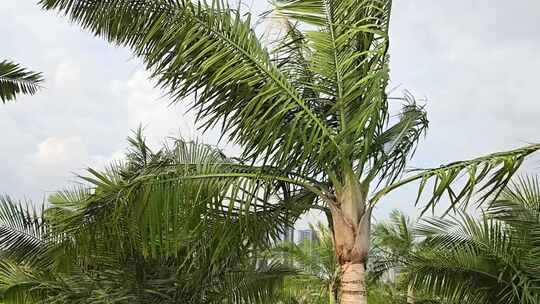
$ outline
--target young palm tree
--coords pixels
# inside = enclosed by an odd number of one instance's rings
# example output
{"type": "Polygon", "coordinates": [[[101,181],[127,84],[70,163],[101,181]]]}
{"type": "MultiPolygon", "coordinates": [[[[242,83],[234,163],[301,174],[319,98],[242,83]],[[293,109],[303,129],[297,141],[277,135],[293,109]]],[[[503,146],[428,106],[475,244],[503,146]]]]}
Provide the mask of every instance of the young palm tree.
{"type": "Polygon", "coordinates": [[[0,61],[0,101],[4,103],[15,99],[18,94],[27,94],[34,95],[40,87],[40,84],[43,80],[41,73],[29,71],[17,64],[9,61],[3,60],[5,61],[0,61]]]}
{"type": "Polygon", "coordinates": [[[146,146],[142,137],[133,138],[127,162],[115,165],[105,172],[91,170],[92,174],[85,178],[91,188],[74,191],[61,192],[50,197],[51,207],[38,212],[6,197],[0,197],[0,301],[5,304],[71,303],[90,304],[131,303],[189,303],[212,304],[275,303],[273,299],[285,276],[296,274],[293,270],[278,263],[260,263],[257,253],[259,248],[270,246],[268,234],[278,234],[281,225],[291,224],[279,203],[272,209],[258,210],[221,209],[219,183],[211,185],[191,182],[191,192],[173,193],[166,187],[144,188],[138,182],[141,177],[155,170],[161,171],[171,167],[179,169],[175,162],[195,161],[200,164],[230,161],[218,150],[209,146],[177,140],[172,146],[155,153],[146,146]],[[259,231],[245,231],[242,222],[256,219],[262,227],[259,231]],[[132,185],[125,192],[127,184],[132,185]]]}
{"type": "MultiPolygon", "coordinates": [[[[385,274],[389,275],[393,274],[404,275],[407,280],[408,274],[404,271],[407,257],[412,254],[418,245],[418,242],[413,234],[413,224],[409,217],[399,210],[396,209],[391,212],[388,222],[381,222],[376,224],[373,229],[373,251],[377,253],[372,255],[372,259],[370,259],[371,268],[371,274],[374,280],[380,279],[385,274]]],[[[406,295],[407,303],[414,304],[416,299],[412,286],[406,281],[406,295]]],[[[395,276],[392,280],[396,280],[395,276]]]]}
{"type": "Polygon", "coordinates": [[[501,196],[494,201],[480,220],[464,214],[451,219],[435,218],[429,219],[417,229],[420,236],[425,239],[421,248],[409,257],[406,268],[411,273],[416,286],[427,290],[451,303],[468,303],[481,304],[486,303],[531,304],[540,303],[540,182],[538,178],[527,177],[519,179],[504,190],[501,196]]]}
{"type": "Polygon", "coordinates": [[[415,254],[423,249],[425,245],[422,239],[417,236],[415,232],[415,223],[405,214],[401,211],[394,209],[391,213],[388,221],[381,222],[376,224],[373,229],[373,237],[372,256],[370,260],[370,278],[374,283],[378,283],[382,291],[386,291],[386,296],[394,302],[405,302],[409,304],[423,304],[445,303],[422,289],[416,289],[414,286],[414,273],[410,271],[409,265],[410,261],[415,254]],[[384,279],[384,275],[389,276],[384,279]]]}
{"type": "Polygon", "coordinates": [[[62,13],[91,32],[116,44],[129,47],[144,60],[152,78],[178,103],[188,96],[195,96],[193,107],[203,128],[220,126],[224,136],[243,147],[244,163],[226,164],[220,163],[201,172],[194,163],[192,171],[157,172],[141,177],[148,184],[160,185],[164,179],[176,181],[174,187],[181,188],[184,181],[200,180],[209,183],[228,184],[233,190],[224,186],[225,193],[241,193],[252,200],[242,200],[247,205],[257,202],[264,205],[273,194],[281,196],[281,200],[307,210],[313,208],[326,210],[333,234],[334,249],[341,267],[341,303],[366,303],[365,266],[370,245],[371,212],[386,194],[408,183],[420,181],[420,192],[424,192],[427,182],[433,182],[434,187],[426,208],[434,205],[447,193],[452,203],[465,202],[477,190],[482,190],[485,197],[498,191],[518,168],[525,157],[539,149],[540,145],[535,145],[403,175],[406,164],[428,124],[425,111],[409,96],[393,100],[387,97],[389,28],[391,0],[275,0],[272,15],[282,22],[287,32],[277,44],[264,45],[255,32],[250,14],[228,6],[224,1],[194,2],[187,0],[40,0],[44,8],[62,13]],[[403,101],[403,108],[398,115],[390,115],[390,100],[403,101]],[[453,182],[464,174],[464,182],[456,186],[453,182]]]}
{"type": "Polygon", "coordinates": [[[311,226],[312,231],[316,234],[316,240],[306,240],[299,244],[289,242],[281,243],[273,249],[273,253],[299,270],[298,275],[290,278],[286,281],[285,288],[286,294],[290,294],[292,298],[300,303],[327,304],[334,304],[338,302],[339,282],[340,277],[339,264],[333,251],[332,238],[331,232],[327,226],[319,222],[316,226],[311,226]]]}

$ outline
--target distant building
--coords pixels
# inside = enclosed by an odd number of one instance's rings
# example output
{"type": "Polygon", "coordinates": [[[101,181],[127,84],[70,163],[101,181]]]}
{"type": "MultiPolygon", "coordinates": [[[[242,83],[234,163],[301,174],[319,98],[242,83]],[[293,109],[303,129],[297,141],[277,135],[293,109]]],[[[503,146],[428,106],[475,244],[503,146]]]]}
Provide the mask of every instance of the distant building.
{"type": "Polygon", "coordinates": [[[316,232],[310,229],[305,229],[307,230],[298,230],[299,240],[298,238],[298,243],[302,243],[305,241],[316,242],[317,240],[316,232]]]}
{"type": "Polygon", "coordinates": [[[315,231],[311,229],[295,230],[294,227],[289,227],[284,230],[284,232],[280,234],[279,239],[281,241],[289,242],[299,244],[306,242],[304,241],[314,242],[318,242],[317,234],[316,231],[315,231]]]}
{"type": "Polygon", "coordinates": [[[312,231],[310,230],[300,230],[298,231],[299,237],[299,243],[302,243],[307,240],[311,240],[312,236],[312,231]]]}
{"type": "Polygon", "coordinates": [[[287,227],[284,232],[280,235],[280,240],[282,241],[289,242],[293,243],[294,241],[294,232],[295,232],[293,227],[287,227]]]}

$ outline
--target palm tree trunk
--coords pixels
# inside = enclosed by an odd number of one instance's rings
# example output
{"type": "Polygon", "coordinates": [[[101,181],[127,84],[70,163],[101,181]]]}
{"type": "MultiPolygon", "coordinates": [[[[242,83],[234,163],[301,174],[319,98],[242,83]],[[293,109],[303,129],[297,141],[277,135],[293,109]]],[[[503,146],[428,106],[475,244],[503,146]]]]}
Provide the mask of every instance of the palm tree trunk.
{"type": "Polygon", "coordinates": [[[341,289],[341,304],[367,304],[367,295],[365,281],[365,267],[363,263],[357,263],[353,264],[349,263],[342,266],[341,289]]]}
{"type": "Polygon", "coordinates": [[[363,189],[356,179],[353,177],[346,179],[344,186],[338,191],[336,191],[336,201],[329,204],[332,217],[332,228],[335,253],[338,259],[341,269],[340,304],[367,304],[367,296],[365,280],[365,264],[369,250],[371,210],[366,207],[365,197],[366,189],[363,189]]]}

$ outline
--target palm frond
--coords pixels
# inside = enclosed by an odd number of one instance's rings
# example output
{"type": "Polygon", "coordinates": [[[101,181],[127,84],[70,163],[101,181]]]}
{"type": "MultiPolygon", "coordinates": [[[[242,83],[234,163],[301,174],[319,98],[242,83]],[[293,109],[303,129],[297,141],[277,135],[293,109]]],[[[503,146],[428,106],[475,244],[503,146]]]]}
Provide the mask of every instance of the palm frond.
{"type": "MultiPolygon", "coordinates": [[[[151,303],[176,303],[183,301],[196,304],[223,303],[271,303],[286,276],[295,275],[295,271],[275,261],[267,262],[257,254],[257,249],[267,247],[281,230],[314,202],[313,193],[292,191],[282,185],[265,191],[271,192],[288,190],[284,200],[275,202],[246,194],[248,184],[239,182],[234,189],[227,180],[219,179],[210,183],[193,180],[160,183],[162,179],[169,179],[173,175],[161,176],[162,170],[184,170],[196,172],[231,162],[219,149],[207,145],[178,140],[156,152],[147,149],[142,134],[138,133],[131,139],[126,162],[102,171],[91,170],[92,174],[85,178],[91,189],[75,188],[50,196],[52,207],[39,214],[29,213],[21,204],[5,199],[0,210],[0,219],[9,224],[11,230],[19,226],[36,235],[36,239],[47,244],[52,243],[45,251],[28,251],[19,244],[13,249],[5,239],[14,237],[2,231],[2,253],[25,253],[24,259],[14,260],[0,269],[0,288],[6,304],[19,304],[31,297],[40,303],[88,303],[103,304],[132,302],[151,303]],[[55,262],[39,268],[28,262],[44,256],[55,262]],[[63,266],[56,262],[58,254],[62,256],[63,266]],[[35,225],[27,224],[28,219],[35,219],[35,225]],[[60,239],[50,237],[60,235],[60,239]],[[249,202],[243,205],[244,198],[249,202]]],[[[36,247],[43,247],[40,242],[36,247]]]]}
{"type": "Polygon", "coordinates": [[[26,94],[33,95],[40,89],[40,85],[43,81],[42,73],[29,71],[18,64],[5,60],[0,62],[0,101],[4,103],[15,99],[18,94],[26,94]]]}
{"type": "Polygon", "coordinates": [[[378,175],[379,185],[384,183],[388,185],[400,178],[407,165],[407,161],[413,156],[418,143],[422,136],[426,134],[429,122],[424,108],[416,104],[413,96],[406,92],[406,102],[403,106],[399,121],[387,129],[376,138],[373,148],[372,164],[369,173],[364,180],[368,182],[372,180],[378,175]]]}
{"type": "Polygon", "coordinates": [[[39,285],[39,271],[4,258],[0,263],[0,302],[8,304],[20,304],[37,303],[37,293],[33,292],[33,289],[39,285]]]}
{"type": "MultiPolygon", "coordinates": [[[[369,279],[375,282],[379,281],[386,275],[393,273],[399,275],[405,268],[407,257],[412,254],[418,245],[413,232],[413,224],[409,217],[402,212],[396,209],[391,212],[390,217],[387,221],[381,222],[374,225],[373,230],[372,245],[371,254],[369,262],[369,279]]],[[[387,278],[393,281],[392,275],[387,278]]]]}
{"type": "Polygon", "coordinates": [[[268,241],[278,238],[279,233],[289,226],[303,213],[317,204],[314,193],[293,187],[297,177],[276,178],[276,169],[247,166],[228,158],[217,148],[199,143],[177,140],[155,153],[145,148],[142,135],[132,139],[127,162],[111,168],[107,173],[89,169],[89,175],[83,177],[93,190],[76,194],[59,194],[51,197],[52,208],[47,212],[63,219],[61,229],[80,232],[85,235],[99,223],[109,233],[124,235],[125,239],[142,246],[144,254],[150,256],[177,255],[186,241],[199,235],[213,236],[205,242],[216,242],[214,253],[216,261],[223,254],[227,254],[241,246],[246,249],[261,246],[268,246],[268,241]],[[70,202],[73,198],[80,201],[74,203],[70,202]]]}
{"type": "Polygon", "coordinates": [[[38,215],[38,211],[28,204],[24,205],[13,200],[7,196],[0,196],[0,255],[5,258],[20,262],[31,263],[36,263],[43,258],[43,253],[48,249],[51,244],[47,234],[47,228],[41,217],[38,215]]]}
{"type": "Polygon", "coordinates": [[[233,10],[218,0],[210,4],[194,4],[189,1],[161,1],[109,0],[105,1],[87,0],[41,0],[44,9],[56,9],[94,33],[118,44],[128,46],[144,59],[154,78],[158,79],[158,85],[167,89],[176,101],[192,94],[197,94],[193,105],[204,128],[221,124],[223,133],[229,135],[230,139],[244,146],[246,156],[267,155],[272,163],[284,166],[299,162],[311,154],[326,155],[326,151],[339,149],[332,136],[333,132],[325,124],[320,113],[313,111],[299,93],[272,62],[269,53],[260,43],[251,27],[249,14],[245,19],[238,10],[233,10]],[[277,140],[291,145],[274,145],[277,140]]]}
{"type": "Polygon", "coordinates": [[[504,152],[495,153],[469,160],[456,162],[436,168],[415,170],[421,172],[412,175],[394,183],[384,188],[375,194],[372,199],[372,203],[377,203],[378,200],[387,193],[409,183],[416,181],[420,181],[417,202],[418,203],[422,193],[426,192],[426,186],[429,181],[433,181],[433,190],[430,194],[431,198],[423,209],[423,213],[436,205],[440,199],[447,195],[451,203],[448,210],[455,209],[461,202],[461,206],[466,206],[473,194],[477,193],[481,194],[480,201],[484,201],[493,196],[497,196],[508,183],[523,161],[527,156],[535,152],[540,148],[539,143],[521,148],[504,152]],[[454,184],[463,176],[465,176],[465,181],[462,186],[454,184]]]}
{"type": "MultiPolygon", "coordinates": [[[[316,26],[316,31],[306,30],[305,35],[308,41],[310,70],[316,77],[310,77],[309,89],[315,90],[319,107],[324,109],[331,125],[338,131],[337,140],[343,148],[344,155],[349,155],[354,151],[361,151],[355,157],[363,164],[367,159],[367,153],[378,134],[382,132],[387,119],[387,101],[385,89],[388,78],[387,59],[386,54],[388,41],[387,36],[390,1],[333,1],[321,0],[307,1],[276,1],[274,9],[275,13],[291,20],[316,26]]],[[[304,74],[305,64],[297,74],[304,74]]],[[[363,168],[359,166],[359,176],[363,168]]]]}

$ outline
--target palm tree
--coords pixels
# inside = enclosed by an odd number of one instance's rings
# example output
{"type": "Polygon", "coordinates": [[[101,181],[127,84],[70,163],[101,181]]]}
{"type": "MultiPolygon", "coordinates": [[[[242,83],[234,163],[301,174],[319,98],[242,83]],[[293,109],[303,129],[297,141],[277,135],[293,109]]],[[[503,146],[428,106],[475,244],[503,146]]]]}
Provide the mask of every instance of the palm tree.
{"type": "MultiPolygon", "coordinates": [[[[418,245],[418,242],[413,234],[413,223],[409,217],[399,210],[396,209],[391,212],[388,222],[382,222],[375,224],[373,232],[373,245],[375,254],[372,253],[372,258],[369,263],[372,265],[371,274],[374,280],[380,279],[385,273],[389,276],[400,275],[404,275],[406,280],[408,275],[404,270],[406,264],[404,262],[410,254],[412,254],[418,245]]],[[[407,303],[414,304],[416,299],[412,286],[406,281],[406,295],[407,303]]],[[[395,277],[390,280],[396,281],[395,277]]]]}
{"type": "Polygon", "coordinates": [[[427,294],[424,290],[418,290],[414,288],[413,280],[414,274],[410,270],[408,266],[412,256],[417,252],[422,250],[425,245],[422,239],[416,236],[414,222],[406,214],[396,209],[392,211],[388,220],[375,224],[373,230],[373,246],[370,261],[370,278],[374,283],[378,283],[383,291],[388,291],[386,296],[396,302],[405,302],[409,304],[430,303],[444,303],[427,294]]]}
{"type": "Polygon", "coordinates": [[[525,177],[517,180],[504,190],[499,198],[495,199],[479,220],[462,213],[452,218],[428,218],[417,230],[420,236],[425,239],[423,247],[408,258],[407,269],[411,274],[416,286],[427,290],[451,303],[473,303],[477,304],[490,303],[527,304],[540,303],[540,180],[536,177],[525,177]]]}
{"type": "Polygon", "coordinates": [[[40,87],[40,84],[43,80],[41,73],[29,71],[17,64],[6,60],[0,61],[0,101],[4,103],[15,99],[18,94],[27,94],[31,95],[35,94],[40,87]]]}
{"type": "Polygon", "coordinates": [[[139,133],[131,142],[130,150],[125,163],[113,165],[105,172],[90,170],[90,175],[84,177],[89,187],[57,193],[50,198],[51,207],[38,211],[5,197],[0,197],[0,301],[6,304],[63,303],[98,304],[123,303],[218,303],[222,304],[271,303],[285,276],[296,274],[293,270],[276,262],[261,263],[257,253],[260,248],[268,248],[270,241],[268,234],[277,235],[284,224],[290,225],[289,214],[285,214],[278,203],[274,209],[221,209],[220,182],[211,186],[195,181],[191,182],[192,192],[170,193],[167,187],[148,189],[137,183],[142,177],[156,170],[160,172],[169,168],[179,169],[175,162],[193,161],[200,164],[230,161],[218,149],[205,145],[179,140],[157,152],[151,152],[139,133]],[[258,231],[244,231],[243,221],[258,220],[263,227],[258,231]],[[127,184],[131,185],[129,191],[124,191],[127,184]]]}
{"type": "Polygon", "coordinates": [[[161,185],[164,175],[179,189],[184,185],[181,181],[200,181],[226,184],[225,193],[242,193],[252,201],[242,201],[249,206],[255,200],[262,205],[270,203],[269,198],[277,195],[283,201],[305,209],[316,208],[326,211],[331,226],[335,250],[341,269],[341,303],[366,303],[365,266],[370,245],[371,214],[374,207],[390,192],[412,182],[420,181],[420,194],[431,181],[434,186],[426,208],[433,206],[447,193],[453,205],[466,202],[479,189],[484,198],[499,191],[518,168],[525,157],[539,149],[540,144],[410,173],[404,176],[406,165],[428,125],[425,111],[407,94],[402,98],[389,98],[387,94],[388,72],[388,32],[392,0],[276,0],[271,15],[281,21],[286,32],[278,42],[265,45],[257,36],[250,13],[230,7],[224,1],[196,2],[183,0],[40,0],[43,8],[60,12],[89,31],[116,44],[129,47],[144,61],[153,78],[177,103],[189,96],[194,98],[193,106],[202,128],[221,127],[222,134],[243,148],[241,164],[221,163],[199,172],[196,165],[192,171],[157,172],[142,177],[147,184],[161,185]],[[393,115],[389,102],[403,102],[400,115],[393,115]],[[464,183],[453,182],[463,176],[464,183]]]}

